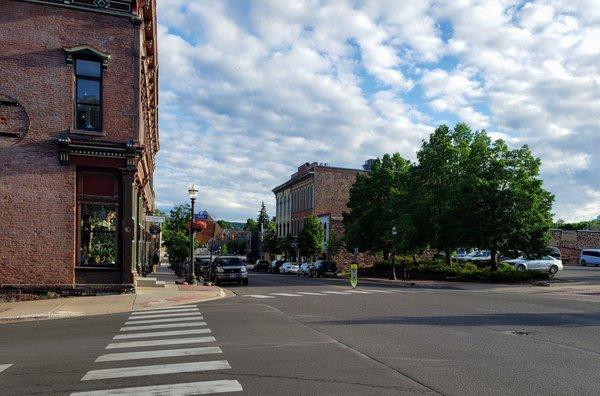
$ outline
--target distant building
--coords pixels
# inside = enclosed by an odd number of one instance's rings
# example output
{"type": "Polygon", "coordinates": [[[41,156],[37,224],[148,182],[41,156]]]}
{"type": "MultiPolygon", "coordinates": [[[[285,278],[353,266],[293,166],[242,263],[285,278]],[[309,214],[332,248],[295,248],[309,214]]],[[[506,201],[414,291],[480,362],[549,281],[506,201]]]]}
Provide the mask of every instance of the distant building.
{"type": "Polygon", "coordinates": [[[324,246],[326,247],[332,232],[343,235],[342,215],[347,209],[350,188],[354,183],[358,174],[367,173],[365,169],[355,169],[334,167],[314,162],[299,166],[297,172],[292,175],[289,180],[273,189],[276,199],[276,227],[277,236],[281,238],[290,235],[297,237],[303,226],[304,219],[308,216],[313,214],[317,216],[323,225],[325,235],[324,246]]]}

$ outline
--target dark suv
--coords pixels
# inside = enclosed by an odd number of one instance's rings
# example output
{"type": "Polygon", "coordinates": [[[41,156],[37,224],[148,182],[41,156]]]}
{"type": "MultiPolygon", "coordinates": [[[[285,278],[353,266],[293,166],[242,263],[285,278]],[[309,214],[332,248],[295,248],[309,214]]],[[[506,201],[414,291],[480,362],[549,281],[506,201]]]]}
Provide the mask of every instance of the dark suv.
{"type": "Polygon", "coordinates": [[[248,285],[248,274],[244,263],[239,257],[233,256],[219,256],[213,263],[211,267],[211,277],[214,281],[216,285],[227,282],[234,282],[240,285],[248,285]]]}
{"type": "Polygon", "coordinates": [[[311,276],[321,277],[322,276],[333,277],[337,277],[338,272],[336,263],[331,261],[321,260],[317,260],[312,269],[311,276]]]}

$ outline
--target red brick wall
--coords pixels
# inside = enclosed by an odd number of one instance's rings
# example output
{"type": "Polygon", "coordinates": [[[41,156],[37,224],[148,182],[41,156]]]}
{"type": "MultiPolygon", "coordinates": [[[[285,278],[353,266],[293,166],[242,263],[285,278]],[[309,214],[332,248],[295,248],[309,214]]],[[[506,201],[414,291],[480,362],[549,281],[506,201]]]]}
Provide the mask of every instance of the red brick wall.
{"type": "Polygon", "coordinates": [[[111,54],[103,83],[103,126],[106,133],[105,140],[120,141],[134,139],[135,104],[138,99],[135,93],[135,66],[138,61],[134,54],[134,40],[140,40],[130,19],[77,10],[4,0],[0,0],[0,95],[6,95],[19,101],[30,118],[29,133],[21,140],[0,136],[0,284],[71,284],[74,278],[75,246],[75,165],[59,166],[56,139],[59,133],[68,131],[73,125],[73,66],[66,64],[63,48],[86,44],[111,54]]]}
{"type": "Polygon", "coordinates": [[[315,174],[315,214],[321,214],[330,213],[332,217],[337,218],[341,217],[343,212],[347,211],[347,204],[349,197],[349,191],[354,182],[359,171],[324,167],[317,167],[315,174]]]}
{"type": "Polygon", "coordinates": [[[600,248],[600,231],[587,231],[583,230],[577,231],[571,231],[554,229],[550,231],[551,233],[551,239],[548,245],[558,247],[561,251],[561,255],[563,259],[563,264],[578,264],[580,255],[582,249],[591,248],[600,248]]]}

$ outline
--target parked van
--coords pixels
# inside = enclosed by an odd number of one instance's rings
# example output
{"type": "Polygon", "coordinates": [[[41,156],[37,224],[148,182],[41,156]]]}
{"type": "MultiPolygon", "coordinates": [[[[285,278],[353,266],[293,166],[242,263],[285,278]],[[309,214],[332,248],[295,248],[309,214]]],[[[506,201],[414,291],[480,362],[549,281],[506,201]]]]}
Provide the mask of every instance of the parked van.
{"type": "Polygon", "coordinates": [[[590,265],[599,266],[600,264],[600,249],[585,249],[581,251],[580,262],[582,266],[590,265]]]}

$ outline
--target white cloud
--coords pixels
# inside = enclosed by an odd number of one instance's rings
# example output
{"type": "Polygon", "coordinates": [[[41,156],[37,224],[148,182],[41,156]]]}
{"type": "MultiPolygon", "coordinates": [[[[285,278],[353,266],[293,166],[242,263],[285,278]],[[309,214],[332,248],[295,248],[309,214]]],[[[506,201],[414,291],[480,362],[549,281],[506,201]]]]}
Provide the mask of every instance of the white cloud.
{"type": "Polygon", "coordinates": [[[255,215],[263,199],[273,215],[272,188],[293,173],[296,166],[307,161],[319,161],[337,165],[359,167],[365,159],[397,150],[412,159],[423,138],[448,117],[468,122],[474,129],[487,128],[511,144],[528,144],[543,160],[543,174],[548,188],[556,195],[555,213],[566,220],[596,217],[599,188],[600,161],[589,149],[600,145],[597,127],[600,123],[600,12],[592,0],[545,0],[522,3],[516,0],[403,2],[393,0],[335,1],[298,1],[260,0],[252,2],[173,0],[159,0],[160,120],[161,143],[155,185],[159,201],[165,206],[186,201],[187,182],[201,184],[200,204],[218,216],[237,221],[255,215]],[[445,22],[451,24],[452,32],[441,32],[445,22]],[[441,62],[446,56],[456,62],[441,62]]]}

